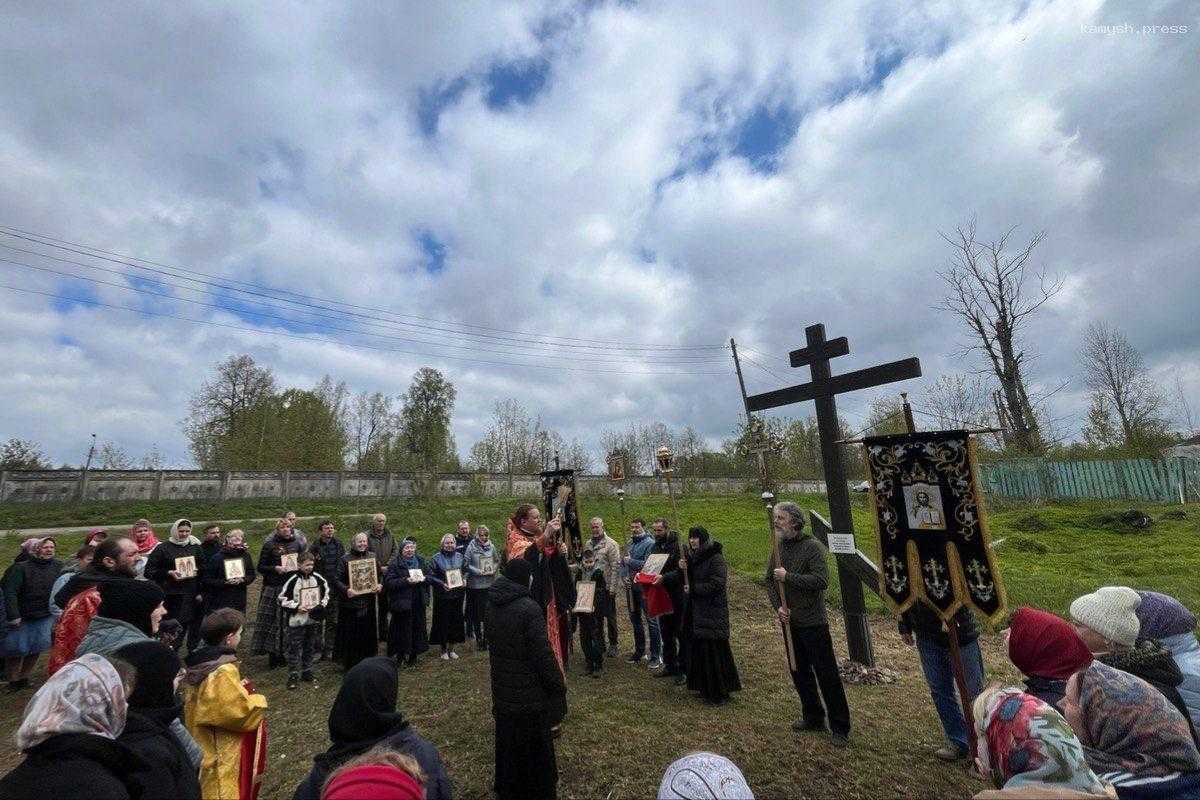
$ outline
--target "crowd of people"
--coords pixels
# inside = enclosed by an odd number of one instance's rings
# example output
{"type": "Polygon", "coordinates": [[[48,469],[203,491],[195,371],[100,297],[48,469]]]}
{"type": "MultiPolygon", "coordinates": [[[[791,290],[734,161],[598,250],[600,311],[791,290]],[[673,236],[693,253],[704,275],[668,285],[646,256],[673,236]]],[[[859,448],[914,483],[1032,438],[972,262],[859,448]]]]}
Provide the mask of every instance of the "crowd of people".
{"type": "MultiPolygon", "coordinates": [[[[717,706],[742,687],[730,643],[728,571],[721,543],[698,525],[683,540],[664,519],[633,520],[623,548],[596,517],[580,552],[571,552],[558,517],[545,521],[537,507],[522,503],[506,523],[504,541],[493,542],[489,528],[462,521],[425,557],[414,538],[395,538],[381,513],[345,544],[327,519],[307,538],[291,512],[279,519],[254,560],[242,531],[210,524],[196,536],[188,519],[176,520],[162,542],[142,519],[124,536],[93,529],[68,564],[59,560],[54,537],[27,539],[0,582],[6,632],[0,644],[10,693],[27,691],[41,654],[47,653],[46,679],[29,700],[15,739],[24,761],[0,780],[0,799],[35,796],[226,798],[255,800],[268,760],[268,702],[244,672],[238,648],[248,627],[248,655],[263,657],[262,670],[286,666],[289,691],[313,680],[316,661],[334,661],[344,672],[328,719],[329,749],[315,755],[308,776],[297,776],[296,800],[378,797],[451,798],[451,785],[440,753],[397,709],[399,675],[427,651],[452,664],[467,641],[489,660],[495,739],[493,786],[499,798],[554,798],[558,779],[555,740],[567,718],[567,677],[575,644],[585,675],[602,679],[606,662],[619,658],[618,598],[624,597],[634,640],[626,659],[717,706]],[[247,593],[259,581],[255,620],[247,626],[247,593]]],[[[946,739],[936,757],[969,763],[995,786],[977,797],[1200,798],[1200,653],[1195,617],[1176,598],[1110,585],[1073,600],[1064,618],[1043,609],[1020,608],[1004,632],[1010,662],[1025,678],[1022,686],[988,685],[976,621],[965,607],[953,617],[973,719],[968,722],[952,668],[948,630],[933,610],[917,604],[900,619],[899,636],[915,648],[946,739]]],[[[778,549],[763,575],[772,614],[792,640],[791,678],[799,699],[798,734],[824,733],[837,748],[850,744],[851,715],[828,624],[825,596],[829,580],[825,548],[806,530],[804,510],[784,501],[772,510],[778,549]]],[[[712,753],[693,753],[666,769],[659,797],[752,797],[751,789],[734,764],[712,753]]]]}

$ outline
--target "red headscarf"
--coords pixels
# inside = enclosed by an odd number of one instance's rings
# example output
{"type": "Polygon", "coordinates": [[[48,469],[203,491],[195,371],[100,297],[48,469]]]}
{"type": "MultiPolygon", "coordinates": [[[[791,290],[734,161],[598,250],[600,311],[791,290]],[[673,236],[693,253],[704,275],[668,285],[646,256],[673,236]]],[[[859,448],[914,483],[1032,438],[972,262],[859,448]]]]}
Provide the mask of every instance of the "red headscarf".
{"type": "Polygon", "coordinates": [[[408,773],[394,766],[382,764],[374,764],[349,768],[336,774],[325,787],[321,796],[323,800],[423,800],[425,795],[421,784],[408,773]]]}
{"type": "Polygon", "coordinates": [[[1015,612],[1011,620],[1008,644],[1010,660],[1026,676],[1058,680],[1066,680],[1074,673],[1088,666],[1094,660],[1092,655],[1071,624],[1048,612],[1023,606],[1015,612]]]}

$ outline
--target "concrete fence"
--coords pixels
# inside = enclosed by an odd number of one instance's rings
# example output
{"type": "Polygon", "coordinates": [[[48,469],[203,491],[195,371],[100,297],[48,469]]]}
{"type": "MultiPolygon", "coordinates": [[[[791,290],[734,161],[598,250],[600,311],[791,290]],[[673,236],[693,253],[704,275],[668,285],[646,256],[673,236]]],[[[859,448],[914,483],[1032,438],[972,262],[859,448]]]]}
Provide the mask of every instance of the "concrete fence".
{"type": "MultiPolygon", "coordinates": [[[[157,500],[316,499],[371,497],[461,496],[537,496],[540,492],[540,480],[537,475],[466,473],[424,475],[395,472],[333,472],[154,470],[74,470],[18,471],[0,471],[0,502],[56,503],[85,501],[157,500]]],[[[677,494],[757,492],[757,482],[726,478],[675,478],[677,494]]],[[[623,482],[627,497],[666,494],[666,482],[655,476],[637,476],[623,482]]],[[[576,484],[581,495],[612,494],[616,489],[605,476],[579,476],[576,484]]],[[[786,493],[825,492],[824,481],[788,481],[780,489],[786,493]]]]}

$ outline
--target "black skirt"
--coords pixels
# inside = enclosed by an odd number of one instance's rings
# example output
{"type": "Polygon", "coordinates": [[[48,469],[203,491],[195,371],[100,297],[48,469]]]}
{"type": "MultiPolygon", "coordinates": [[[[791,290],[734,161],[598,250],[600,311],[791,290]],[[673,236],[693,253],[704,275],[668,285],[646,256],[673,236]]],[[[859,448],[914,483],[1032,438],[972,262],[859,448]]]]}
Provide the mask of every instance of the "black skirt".
{"type": "Polygon", "coordinates": [[[465,642],[465,632],[463,610],[463,594],[459,592],[448,593],[435,591],[433,602],[433,614],[429,640],[430,644],[444,646],[465,642]]]}
{"type": "Polygon", "coordinates": [[[709,702],[722,702],[728,699],[731,693],[742,688],[728,639],[691,639],[689,648],[690,654],[687,675],[687,682],[689,690],[698,691],[709,702]]]}
{"type": "Polygon", "coordinates": [[[415,604],[410,610],[398,612],[393,609],[390,619],[387,644],[387,656],[414,659],[429,649],[426,627],[426,612],[424,604],[415,604]]]}
{"type": "Polygon", "coordinates": [[[378,647],[375,601],[366,597],[367,603],[360,605],[353,601],[344,601],[339,605],[335,644],[335,655],[347,671],[366,658],[377,655],[378,647]]]}

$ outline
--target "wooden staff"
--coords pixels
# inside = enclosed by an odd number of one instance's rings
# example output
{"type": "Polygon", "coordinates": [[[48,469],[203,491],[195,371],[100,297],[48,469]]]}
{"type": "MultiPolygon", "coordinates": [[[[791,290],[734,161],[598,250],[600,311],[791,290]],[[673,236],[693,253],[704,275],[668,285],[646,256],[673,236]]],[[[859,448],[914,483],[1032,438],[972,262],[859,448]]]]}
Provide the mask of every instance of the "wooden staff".
{"type": "MultiPolygon", "coordinates": [[[[672,506],[674,527],[678,534],[683,535],[679,528],[678,515],[671,477],[673,473],[673,454],[667,446],[661,446],[655,451],[660,470],[667,482],[670,500],[672,506]]],[[[686,593],[690,593],[690,589],[687,569],[686,546],[686,540],[680,544],[680,556],[684,589],[686,593]]]]}

